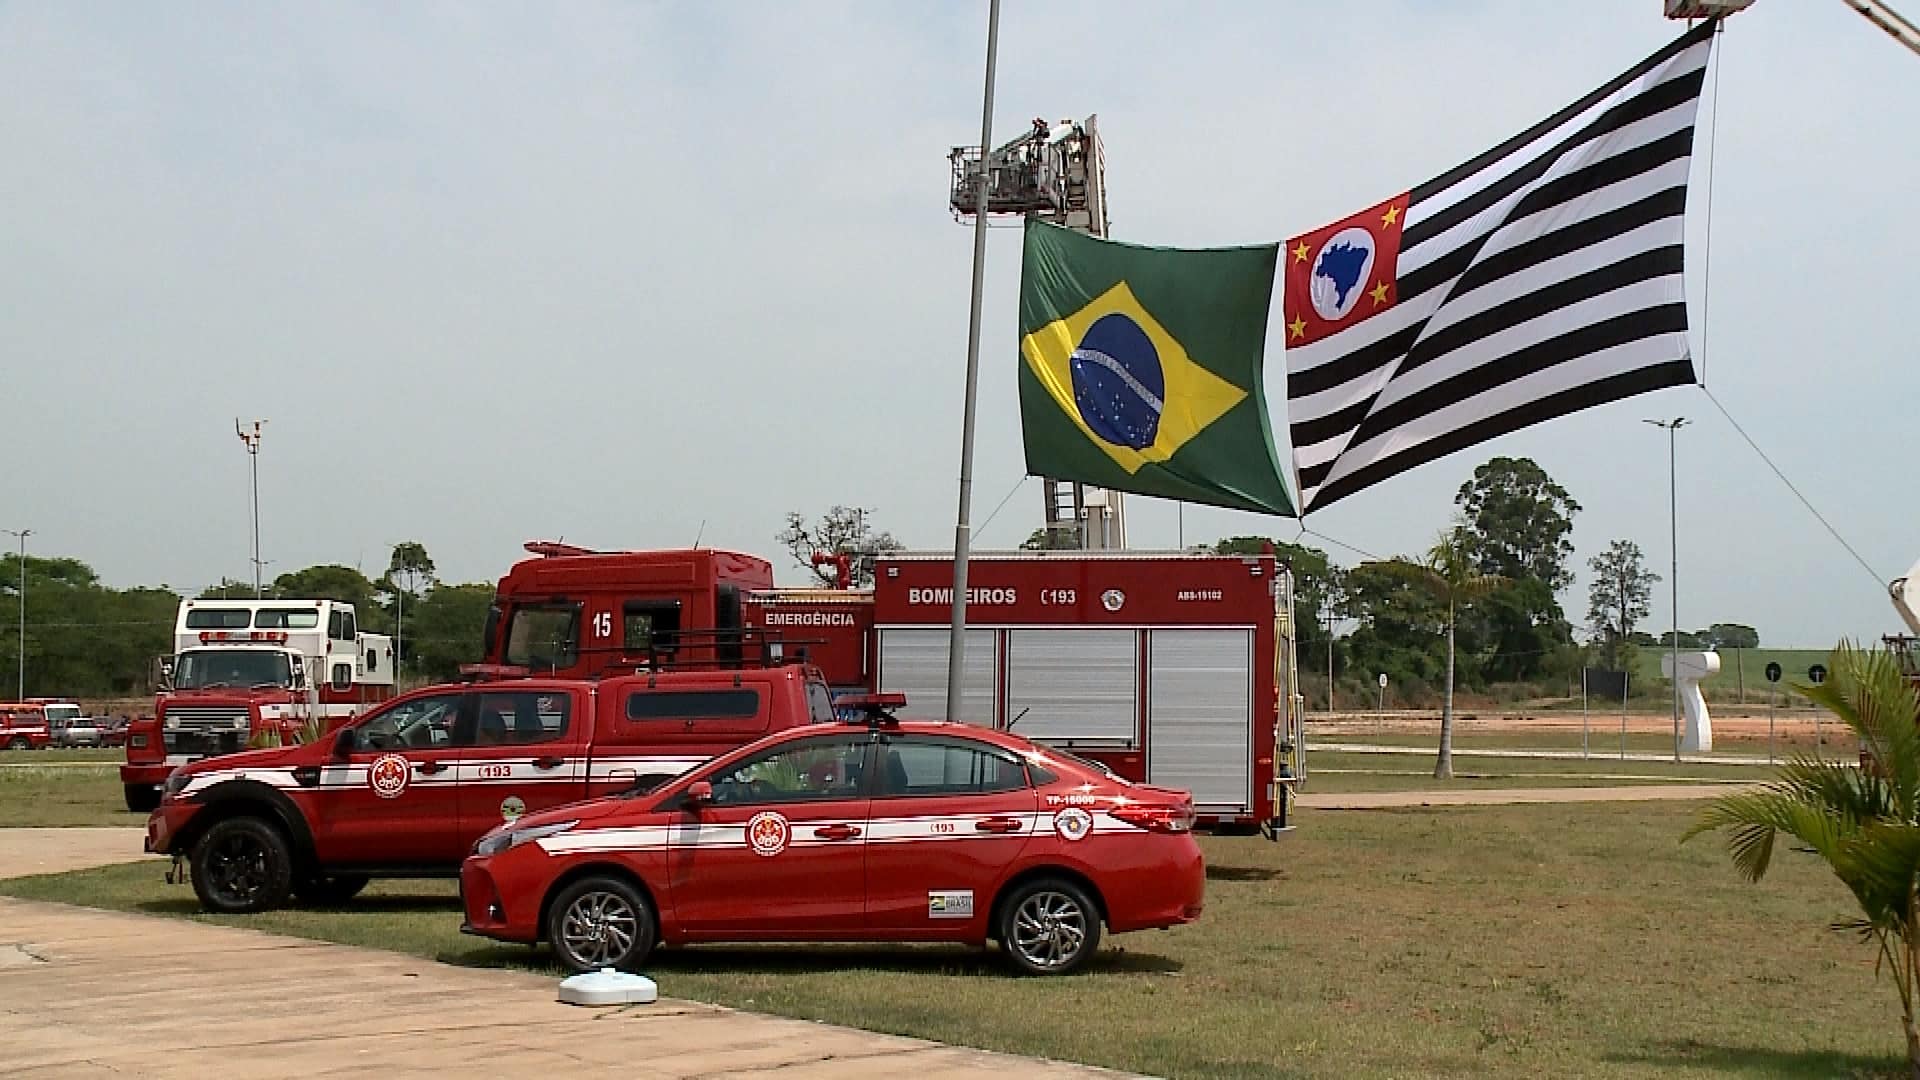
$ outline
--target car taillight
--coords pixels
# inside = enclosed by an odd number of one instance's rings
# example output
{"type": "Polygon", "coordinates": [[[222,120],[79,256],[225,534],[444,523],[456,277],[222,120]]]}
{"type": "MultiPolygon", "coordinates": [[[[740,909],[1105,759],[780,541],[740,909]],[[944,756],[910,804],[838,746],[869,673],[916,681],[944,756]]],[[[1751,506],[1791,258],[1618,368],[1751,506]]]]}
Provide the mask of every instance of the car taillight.
{"type": "Polygon", "coordinates": [[[1188,807],[1132,805],[1111,808],[1108,812],[1113,818],[1150,832],[1169,833],[1183,833],[1191,831],[1194,821],[1193,811],[1188,807]]]}

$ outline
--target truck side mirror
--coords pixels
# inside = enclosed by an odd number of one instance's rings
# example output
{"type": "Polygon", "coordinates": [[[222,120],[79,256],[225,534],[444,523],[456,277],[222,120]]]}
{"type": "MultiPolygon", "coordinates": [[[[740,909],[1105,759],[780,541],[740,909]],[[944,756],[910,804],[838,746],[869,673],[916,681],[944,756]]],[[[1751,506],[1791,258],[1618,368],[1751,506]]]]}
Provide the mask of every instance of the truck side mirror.
{"type": "Polygon", "coordinates": [[[689,809],[697,809],[711,804],[714,796],[712,785],[707,781],[703,780],[695,782],[688,787],[685,794],[684,805],[689,809]]]}
{"type": "Polygon", "coordinates": [[[331,752],[331,759],[337,761],[343,761],[349,758],[355,744],[355,731],[351,728],[342,728],[336,732],[331,752]]]}

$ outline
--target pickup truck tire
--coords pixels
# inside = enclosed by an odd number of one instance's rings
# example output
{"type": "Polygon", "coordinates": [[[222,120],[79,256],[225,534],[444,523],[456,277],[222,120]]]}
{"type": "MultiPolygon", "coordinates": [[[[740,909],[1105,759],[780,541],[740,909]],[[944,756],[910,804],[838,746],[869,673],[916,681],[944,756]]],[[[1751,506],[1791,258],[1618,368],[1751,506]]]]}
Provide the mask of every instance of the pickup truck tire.
{"type": "Polygon", "coordinates": [[[367,875],[332,875],[311,877],[296,884],[293,890],[296,897],[304,903],[316,906],[333,906],[345,904],[359,894],[371,881],[367,875]]]}
{"type": "Polygon", "coordinates": [[[149,813],[158,807],[161,800],[161,794],[152,784],[123,784],[125,803],[127,810],[138,813],[149,813]]]}
{"type": "Polygon", "coordinates": [[[259,817],[244,815],[222,819],[207,830],[193,847],[190,862],[192,884],[205,910],[225,914],[249,914],[283,906],[291,891],[293,880],[293,858],[287,838],[277,826],[259,817]]]}
{"type": "Polygon", "coordinates": [[[1069,973],[1084,965],[1097,951],[1101,930],[1101,910],[1080,885],[1062,878],[1044,877],[1022,882],[998,904],[998,938],[1009,961],[1023,974],[1056,975],[1069,973]]]}
{"type": "Polygon", "coordinates": [[[571,972],[588,972],[610,967],[635,973],[653,950],[657,939],[657,925],[654,912],[644,895],[629,882],[613,876],[593,876],[574,882],[561,891],[548,907],[546,937],[557,959],[571,972]]]}
{"type": "Polygon", "coordinates": [[[17,736],[10,739],[6,744],[6,748],[10,750],[18,751],[31,749],[31,743],[27,738],[17,736]]]}

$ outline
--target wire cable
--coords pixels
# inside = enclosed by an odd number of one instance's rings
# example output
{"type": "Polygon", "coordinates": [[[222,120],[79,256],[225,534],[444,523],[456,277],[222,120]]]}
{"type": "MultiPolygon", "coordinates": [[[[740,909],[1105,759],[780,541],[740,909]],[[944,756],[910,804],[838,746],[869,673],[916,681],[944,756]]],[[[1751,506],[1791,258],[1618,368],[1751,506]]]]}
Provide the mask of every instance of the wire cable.
{"type": "Polygon", "coordinates": [[[1775,475],[1812,515],[1874,580],[1877,589],[1885,590],[1889,579],[1874,569],[1789,479],[1703,383],[1700,388],[1709,400],[1734,429],[1775,475]]]}
{"type": "Polygon", "coordinates": [[[999,513],[1018,491],[1028,478],[1026,475],[1021,475],[1013,486],[989,515],[974,531],[976,536],[987,528],[999,513]]]}
{"type": "MultiPolygon", "coordinates": [[[[1717,114],[1719,99],[1719,74],[1722,46],[1712,51],[1712,105],[1710,110],[1708,159],[1709,171],[1705,202],[1703,211],[1705,234],[1703,239],[1704,257],[1701,320],[1701,341],[1698,385],[1704,388],[1707,380],[1708,338],[1710,326],[1712,216],[1714,187],[1717,180],[1717,114]]],[[[1724,34],[1725,22],[1721,21],[1715,28],[1716,37],[1724,34]]]]}

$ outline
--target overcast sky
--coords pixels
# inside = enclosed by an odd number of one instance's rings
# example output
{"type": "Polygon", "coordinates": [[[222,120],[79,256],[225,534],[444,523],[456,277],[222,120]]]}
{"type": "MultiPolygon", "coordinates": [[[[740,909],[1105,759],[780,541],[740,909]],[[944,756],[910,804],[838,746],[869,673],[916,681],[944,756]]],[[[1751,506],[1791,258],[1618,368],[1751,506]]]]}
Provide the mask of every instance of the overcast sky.
{"type": "MultiPolygon", "coordinates": [[[[115,585],[249,578],[248,462],[232,420],[268,418],[261,464],[263,550],[269,575],[323,561],[380,571],[394,541],[422,540],[448,580],[494,580],[535,536],[609,547],[720,545],[772,556],[783,511],[853,502],[915,548],[952,543],[972,235],[946,213],[947,151],[978,134],[986,4],[151,5],[0,3],[0,378],[8,457],[0,468],[0,527],[33,527],[32,550],[83,557],[115,585]]],[[[1449,169],[1586,92],[1678,34],[1655,1],[1325,4],[1011,3],[1002,17],[996,143],[1037,117],[1100,116],[1115,238],[1177,247],[1269,242],[1330,222],[1449,169]]],[[[1920,558],[1912,319],[1920,232],[1920,61],[1841,3],[1762,0],[1722,37],[1716,130],[1703,101],[1690,222],[1689,293],[1709,387],[1885,580],[1920,558]],[[1708,139],[1717,137],[1711,253],[1704,241],[1708,139]]],[[[1473,467],[1493,454],[1532,456],[1577,497],[1578,582],[1561,599],[1576,623],[1586,614],[1586,559],[1616,537],[1635,540],[1664,575],[1668,558],[1667,437],[1640,420],[1683,415],[1699,422],[1679,434],[1681,623],[1751,622],[1771,644],[1820,645],[1898,628],[1883,588],[1799,506],[1697,388],[1617,403],[1452,455],[1313,514],[1310,527],[1383,556],[1428,546],[1473,467]]],[[[1023,483],[1015,384],[1019,232],[990,233],[974,516],[981,546],[1013,547],[1041,520],[1037,480],[1023,483]]],[[[1188,542],[1245,532],[1293,537],[1296,522],[1188,507],[1188,542]]],[[[1134,547],[1175,544],[1175,507],[1138,498],[1128,505],[1134,547]]],[[[1276,328],[1268,354],[1270,406],[1284,434],[1284,364],[1276,328]]]]}

